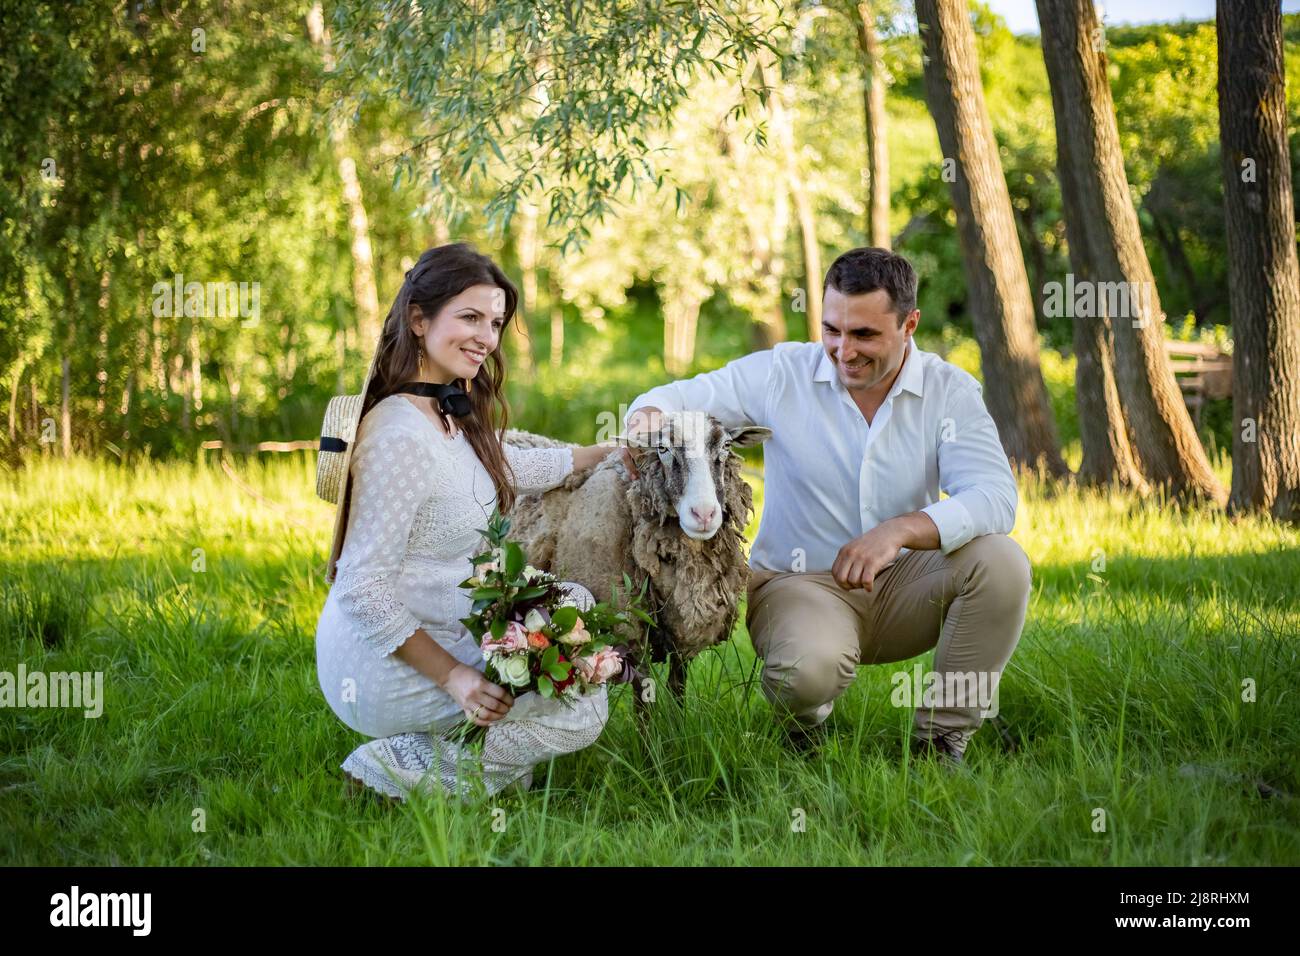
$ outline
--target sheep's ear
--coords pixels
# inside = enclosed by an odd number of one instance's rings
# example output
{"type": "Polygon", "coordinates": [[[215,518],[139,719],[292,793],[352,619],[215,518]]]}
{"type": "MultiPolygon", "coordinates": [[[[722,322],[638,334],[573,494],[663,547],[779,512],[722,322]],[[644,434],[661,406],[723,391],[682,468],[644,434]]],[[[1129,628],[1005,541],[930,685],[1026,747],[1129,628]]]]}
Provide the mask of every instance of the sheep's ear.
{"type": "Polygon", "coordinates": [[[729,430],[728,433],[733,447],[746,447],[759,444],[771,437],[772,433],[771,429],[759,426],[745,426],[729,430]]]}

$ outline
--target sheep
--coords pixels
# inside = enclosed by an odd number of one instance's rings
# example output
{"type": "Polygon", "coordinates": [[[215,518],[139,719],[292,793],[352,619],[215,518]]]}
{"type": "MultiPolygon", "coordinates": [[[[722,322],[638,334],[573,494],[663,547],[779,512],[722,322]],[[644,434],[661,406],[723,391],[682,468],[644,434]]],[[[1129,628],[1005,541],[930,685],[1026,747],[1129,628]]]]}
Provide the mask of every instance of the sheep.
{"type": "MultiPolygon", "coordinates": [[[[742,537],[752,511],[752,491],[740,475],[741,459],[730,449],[756,444],[770,437],[770,429],[752,426],[728,430],[703,411],[664,413],[659,432],[625,439],[634,449],[639,478],[632,482],[619,456],[609,456],[593,467],[568,476],[561,486],[545,493],[520,496],[511,514],[511,537],[520,541],[533,564],[584,585],[600,601],[611,601],[613,588],[628,575],[636,592],[648,580],[648,609],[658,626],[643,629],[638,642],[651,661],[669,660],[669,687],[679,698],[685,687],[687,663],[702,650],[727,639],[735,624],[740,596],[745,593],[750,573],[742,537]]],[[[505,436],[505,443],[519,447],[562,447],[569,444],[511,429],[505,436]]]]}

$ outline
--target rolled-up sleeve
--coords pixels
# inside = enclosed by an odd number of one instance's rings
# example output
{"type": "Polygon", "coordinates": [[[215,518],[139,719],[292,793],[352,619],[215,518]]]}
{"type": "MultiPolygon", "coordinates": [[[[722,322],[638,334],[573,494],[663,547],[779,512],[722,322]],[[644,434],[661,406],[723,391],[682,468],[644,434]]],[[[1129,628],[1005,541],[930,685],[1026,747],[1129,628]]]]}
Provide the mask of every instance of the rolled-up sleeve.
{"type": "Polygon", "coordinates": [[[769,349],[753,353],[732,361],[714,371],[702,373],[691,378],[658,386],[638,396],[631,404],[623,422],[625,431],[631,415],[640,407],[653,406],[664,412],[699,410],[707,412],[728,429],[754,425],[768,426],[767,402],[773,391],[771,383],[774,366],[773,351],[769,349]]]}
{"type": "Polygon", "coordinates": [[[334,586],[340,610],[353,629],[379,657],[391,654],[419,629],[420,623],[397,596],[397,585],[416,512],[434,489],[434,462],[426,442],[413,432],[387,426],[360,437],[351,460],[352,487],[348,528],[334,586]]]}
{"type": "Polygon", "coordinates": [[[1018,489],[995,425],[984,404],[977,384],[955,386],[948,395],[946,420],[942,424],[937,457],[940,487],[947,497],[922,509],[934,522],[939,532],[941,550],[946,554],[958,549],[976,537],[994,533],[1008,534],[1014,526],[1018,503],[1018,489]]]}
{"type": "Polygon", "coordinates": [[[573,451],[571,447],[525,449],[505,444],[504,452],[515,479],[514,484],[516,491],[523,494],[544,492],[556,487],[574,470],[573,451]]]}

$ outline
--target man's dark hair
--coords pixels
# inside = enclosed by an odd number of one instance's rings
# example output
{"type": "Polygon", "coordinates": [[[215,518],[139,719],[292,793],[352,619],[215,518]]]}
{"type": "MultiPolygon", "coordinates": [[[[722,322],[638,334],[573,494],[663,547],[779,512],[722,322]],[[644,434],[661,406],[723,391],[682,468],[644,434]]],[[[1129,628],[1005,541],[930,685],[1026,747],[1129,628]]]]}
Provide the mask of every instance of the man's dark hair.
{"type": "Polygon", "coordinates": [[[845,295],[860,295],[883,289],[889,294],[901,326],[909,314],[916,308],[918,279],[914,268],[907,259],[886,249],[871,247],[862,247],[845,252],[834,261],[827,272],[823,290],[829,287],[845,295]]]}

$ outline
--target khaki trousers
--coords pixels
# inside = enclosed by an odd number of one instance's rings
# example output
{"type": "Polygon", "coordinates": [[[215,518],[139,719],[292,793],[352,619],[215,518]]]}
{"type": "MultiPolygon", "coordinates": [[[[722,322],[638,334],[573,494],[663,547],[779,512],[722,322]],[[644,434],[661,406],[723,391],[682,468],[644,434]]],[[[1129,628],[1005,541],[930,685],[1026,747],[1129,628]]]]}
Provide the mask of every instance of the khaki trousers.
{"type": "Polygon", "coordinates": [[[830,573],[752,571],[749,585],[746,621],[754,648],[764,662],[761,687],[778,714],[812,726],[828,718],[835,700],[854,680],[857,665],[904,661],[937,647],[933,672],[948,679],[946,697],[937,692],[916,700],[914,676],[908,672],[907,705],[915,707],[914,735],[922,740],[944,734],[960,751],[980,725],[987,702],[962,693],[971,674],[983,674],[994,688],[1017,643],[1024,623],[1031,580],[1030,563],[1019,545],[1004,534],[981,535],[947,556],[938,550],[908,551],[875,579],[873,590],[840,588],[830,573]]]}

